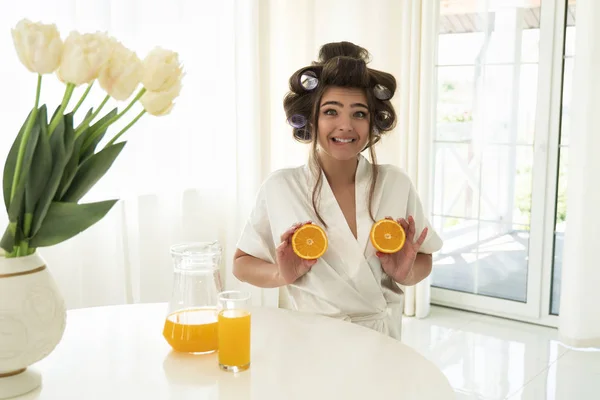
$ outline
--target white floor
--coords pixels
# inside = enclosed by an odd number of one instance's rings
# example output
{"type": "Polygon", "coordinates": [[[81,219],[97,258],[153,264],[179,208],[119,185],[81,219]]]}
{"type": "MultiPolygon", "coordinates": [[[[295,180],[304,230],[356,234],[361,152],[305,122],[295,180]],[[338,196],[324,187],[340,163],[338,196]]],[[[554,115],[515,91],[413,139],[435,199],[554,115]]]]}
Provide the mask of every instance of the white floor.
{"type": "Polygon", "coordinates": [[[403,318],[403,342],[412,347],[436,364],[446,376],[456,392],[459,400],[473,399],[548,400],[600,400],[600,351],[582,351],[569,349],[559,343],[556,329],[434,306],[430,316],[424,319],[403,318]]]}

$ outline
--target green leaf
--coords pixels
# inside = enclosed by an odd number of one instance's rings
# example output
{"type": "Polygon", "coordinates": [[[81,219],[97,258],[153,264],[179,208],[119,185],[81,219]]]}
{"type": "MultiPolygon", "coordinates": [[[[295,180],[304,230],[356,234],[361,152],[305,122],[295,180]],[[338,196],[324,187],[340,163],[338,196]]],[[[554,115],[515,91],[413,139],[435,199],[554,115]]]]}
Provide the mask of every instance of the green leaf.
{"type": "Polygon", "coordinates": [[[85,137],[82,135],[76,138],[73,147],[70,158],[64,169],[60,183],[54,197],[54,201],[59,201],[63,198],[70,186],[77,171],[80,156],[79,153],[85,137]]]}
{"type": "Polygon", "coordinates": [[[4,235],[2,235],[2,240],[0,240],[0,247],[1,247],[8,253],[10,253],[15,245],[15,236],[11,229],[10,225],[9,224],[4,232],[4,235]]]}
{"type": "Polygon", "coordinates": [[[93,113],[93,107],[89,109],[82,121],[76,128],[76,130],[84,127],[85,126],[86,130],[89,125],[89,124],[88,118],[90,118],[93,113]],[[84,122],[86,122],[85,125],[84,124],[84,122]]]}
{"type": "Polygon", "coordinates": [[[59,103],[59,106],[57,106],[51,118],[50,117],[50,121],[51,121],[55,118],[57,114],[60,110],[61,109],[61,105],[59,103]]]}
{"type": "Polygon", "coordinates": [[[16,244],[23,239],[22,231],[18,228],[18,224],[15,222],[9,224],[6,229],[0,241],[0,245],[5,251],[9,253],[13,251],[16,244]]]}
{"type": "Polygon", "coordinates": [[[105,148],[90,157],[80,165],[74,178],[67,192],[61,200],[67,202],[76,202],[80,200],[98,181],[109,169],[127,142],[120,142],[105,148]]]}
{"type": "Polygon", "coordinates": [[[41,128],[40,134],[46,135],[47,137],[48,133],[48,125],[47,112],[47,108],[45,104],[39,108],[38,113],[37,120],[36,122],[40,124],[40,130],[41,128]]]}
{"type": "Polygon", "coordinates": [[[52,202],[49,208],[41,228],[37,233],[30,241],[29,245],[34,248],[51,246],[62,242],[71,238],[87,229],[96,223],[104,217],[118,200],[109,200],[100,202],[84,204],[57,202],[52,202]]]}
{"type": "Polygon", "coordinates": [[[9,229],[8,225],[0,241],[0,247],[9,253],[12,251],[15,244],[15,239],[14,235],[10,232],[10,227],[9,229]]]}
{"type": "Polygon", "coordinates": [[[52,163],[51,170],[43,191],[35,209],[32,226],[31,236],[35,235],[42,226],[47,212],[56,194],[63,176],[64,170],[72,155],[74,146],[73,114],[71,113],[65,115],[50,138],[50,145],[52,156],[52,163]]]}
{"type": "Polygon", "coordinates": [[[59,125],[64,125],[64,132],[61,136],[65,152],[68,154],[72,151],[75,138],[74,134],[73,119],[73,113],[65,114],[59,125]]]}
{"type": "Polygon", "coordinates": [[[43,192],[49,177],[52,171],[52,153],[49,138],[47,134],[47,113],[45,105],[40,108],[36,123],[40,128],[40,134],[37,143],[26,184],[25,195],[25,211],[29,213],[33,213],[36,204],[43,192]]]}
{"type": "Polygon", "coordinates": [[[80,152],[80,159],[82,162],[93,155],[98,144],[102,139],[106,132],[108,128],[104,129],[100,132],[97,131],[104,125],[105,121],[106,122],[115,116],[118,112],[118,108],[115,108],[112,110],[99,120],[93,125],[86,129],[80,136],[85,136],[84,143],[86,143],[91,136],[98,135],[91,143],[88,147],[84,149],[82,145],[80,152]]]}
{"type": "Polygon", "coordinates": [[[52,137],[56,136],[60,136],[63,137],[65,129],[65,119],[66,115],[64,115],[63,118],[60,119],[55,129],[50,137],[51,139],[51,144],[52,142],[52,137]]]}
{"type": "Polygon", "coordinates": [[[6,159],[4,168],[3,173],[3,194],[4,196],[5,208],[8,212],[10,202],[10,198],[18,154],[19,146],[24,133],[27,123],[33,111],[33,109],[28,115],[14,141],[6,159]]]}
{"type": "Polygon", "coordinates": [[[15,194],[8,208],[8,213],[9,221],[13,222],[16,221],[22,210],[24,204],[23,203],[26,184],[28,180],[33,157],[37,144],[40,133],[40,127],[37,123],[33,125],[25,150],[22,162],[21,173],[19,179],[19,183],[16,189],[15,194]]]}

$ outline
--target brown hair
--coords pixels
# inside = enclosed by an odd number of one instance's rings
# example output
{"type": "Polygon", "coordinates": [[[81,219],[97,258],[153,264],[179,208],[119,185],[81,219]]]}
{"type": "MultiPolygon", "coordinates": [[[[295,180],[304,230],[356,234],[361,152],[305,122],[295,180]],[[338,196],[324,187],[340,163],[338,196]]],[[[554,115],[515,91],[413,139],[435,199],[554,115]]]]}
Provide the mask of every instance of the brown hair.
{"type": "Polygon", "coordinates": [[[312,195],[312,206],[319,220],[324,226],[328,226],[319,213],[317,205],[323,181],[321,164],[317,154],[317,141],[316,128],[318,124],[320,102],[324,92],[330,86],[344,87],[361,89],[365,92],[370,113],[369,139],[364,150],[369,149],[372,165],[372,178],[369,192],[368,207],[370,216],[373,221],[372,202],[378,174],[378,170],[375,152],[373,146],[380,140],[382,135],[392,130],[396,123],[396,113],[390,101],[396,91],[396,81],[392,74],[368,68],[367,64],[370,60],[369,53],[366,49],[349,42],[327,43],[321,47],[318,59],[309,66],[301,68],[292,75],[289,80],[290,91],[286,94],[283,103],[287,119],[293,129],[293,135],[296,140],[305,143],[313,143],[309,163],[316,180],[312,195]]]}

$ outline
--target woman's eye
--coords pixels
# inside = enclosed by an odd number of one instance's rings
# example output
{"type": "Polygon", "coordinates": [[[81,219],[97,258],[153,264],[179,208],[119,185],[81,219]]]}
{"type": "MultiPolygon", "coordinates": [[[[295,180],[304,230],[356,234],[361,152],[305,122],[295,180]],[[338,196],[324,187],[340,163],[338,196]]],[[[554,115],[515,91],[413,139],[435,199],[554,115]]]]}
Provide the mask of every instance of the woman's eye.
{"type": "Polygon", "coordinates": [[[355,117],[358,118],[362,119],[367,117],[367,113],[366,113],[362,111],[359,111],[355,113],[355,117]]]}
{"type": "Polygon", "coordinates": [[[329,115],[337,115],[337,111],[333,109],[329,109],[324,111],[324,114],[329,115]]]}

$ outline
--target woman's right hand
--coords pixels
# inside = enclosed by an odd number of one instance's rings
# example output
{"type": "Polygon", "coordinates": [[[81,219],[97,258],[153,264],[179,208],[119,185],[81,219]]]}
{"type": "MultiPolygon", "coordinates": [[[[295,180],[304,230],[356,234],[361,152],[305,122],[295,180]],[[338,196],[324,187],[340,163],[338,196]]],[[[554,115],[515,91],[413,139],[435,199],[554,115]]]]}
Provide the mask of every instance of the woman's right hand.
{"type": "Polygon", "coordinates": [[[281,235],[281,243],[277,248],[276,253],[277,261],[276,259],[280,277],[286,284],[291,284],[304,275],[316,264],[317,260],[306,260],[299,257],[293,250],[291,242],[292,237],[296,230],[305,225],[313,222],[309,221],[307,222],[294,224],[293,226],[281,235]]]}

